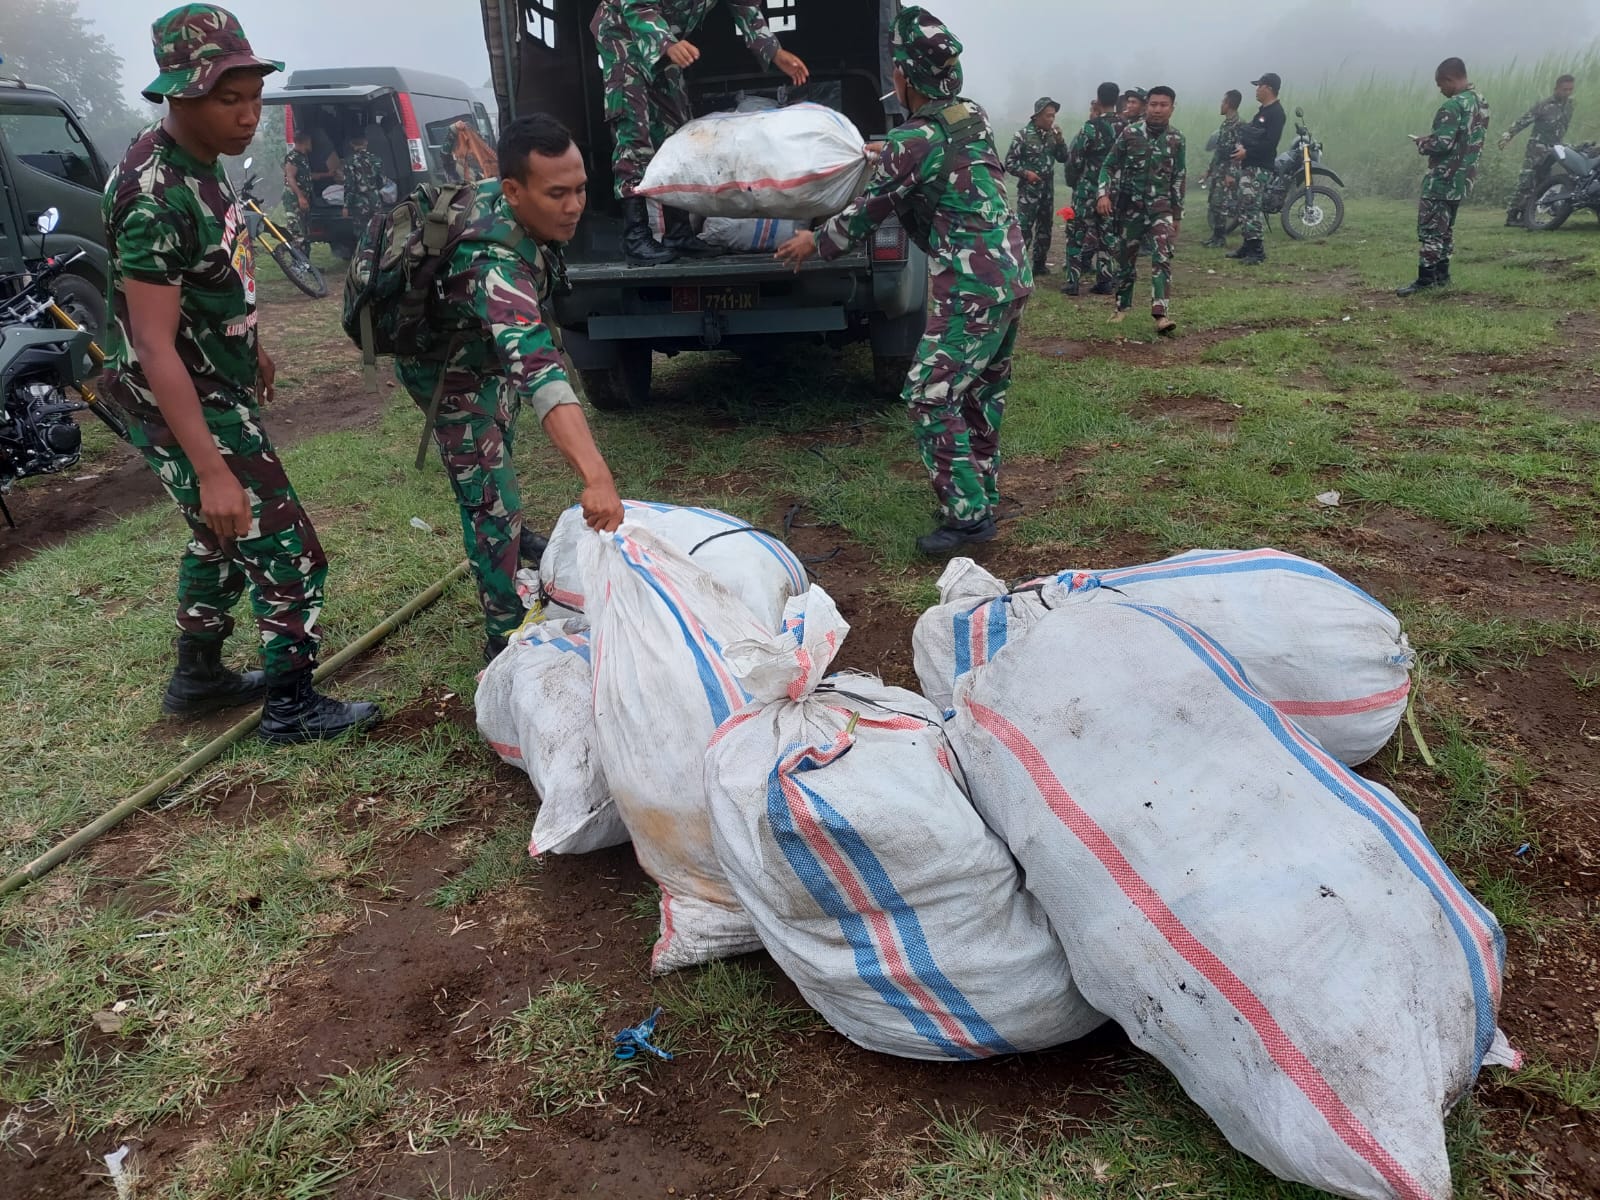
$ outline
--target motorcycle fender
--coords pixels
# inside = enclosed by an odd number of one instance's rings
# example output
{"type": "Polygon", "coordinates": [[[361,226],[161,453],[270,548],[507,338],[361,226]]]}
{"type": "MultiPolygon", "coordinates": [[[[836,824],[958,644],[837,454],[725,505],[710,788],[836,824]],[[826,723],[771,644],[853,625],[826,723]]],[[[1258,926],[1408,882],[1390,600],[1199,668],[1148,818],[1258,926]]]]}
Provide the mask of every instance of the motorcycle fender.
{"type": "Polygon", "coordinates": [[[1342,188],[1347,186],[1337,173],[1330,169],[1313,163],[1312,170],[1313,177],[1324,177],[1330,179],[1333,183],[1342,188]]]}

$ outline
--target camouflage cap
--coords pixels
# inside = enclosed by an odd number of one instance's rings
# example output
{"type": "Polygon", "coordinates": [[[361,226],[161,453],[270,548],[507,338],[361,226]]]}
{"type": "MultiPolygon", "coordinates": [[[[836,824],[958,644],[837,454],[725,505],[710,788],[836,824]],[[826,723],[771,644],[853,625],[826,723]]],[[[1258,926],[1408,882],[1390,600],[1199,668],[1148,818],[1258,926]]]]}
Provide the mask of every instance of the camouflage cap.
{"type": "Polygon", "coordinates": [[[959,58],[963,48],[962,43],[942,22],[922,8],[912,5],[901,9],[894,20],[891,37],[891,53],[894,64],[901,69],[909,83],[924,95],[935,98],[953,97],[961,93],[963,73],[959,58]]]}
{"type": "Polygon", "coordinates": [[[1137,87],[1131,87],[1123,94],[1123,99],[1135,99],[1141,103],[1146,103],[1148,99],[1148,93],[1146,89],[1137,87]]]}
{"type": "Polygon", "coordinates": [[[1061,105],[1050,97],[1040,97],[1035,103],[1033,110],[1034,115],[1038,115],[1049,109],[1054,109],[1058,111],[1061,109],[1061,105]]]}
{"type": "Polygon", "coordinates": [[[152,24],[152,46],[160,74],[141,94],[153,104],[165,98],[192,98],[208,95],[226,71],[242,68],[255,68],[261,75],[284,70],[284,63],[256,57],[236,16],[214,5],[187,4],[171,10],[152,24]]]}

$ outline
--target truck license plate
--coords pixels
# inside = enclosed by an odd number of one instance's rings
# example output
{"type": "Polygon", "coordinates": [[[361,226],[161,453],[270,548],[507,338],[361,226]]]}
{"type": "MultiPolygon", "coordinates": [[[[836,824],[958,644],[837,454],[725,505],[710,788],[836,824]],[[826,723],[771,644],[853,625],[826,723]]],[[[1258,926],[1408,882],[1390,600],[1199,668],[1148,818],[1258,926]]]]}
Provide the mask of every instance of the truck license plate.
{"type": "Polygon", "coordinates": [[[753,310],[758,306],[759,290],[756,285],[720,285],[716,286],[675,286],[672,290],[672,311],[676,313],[708,311],[714,312],[745,311],[753,310]]]}

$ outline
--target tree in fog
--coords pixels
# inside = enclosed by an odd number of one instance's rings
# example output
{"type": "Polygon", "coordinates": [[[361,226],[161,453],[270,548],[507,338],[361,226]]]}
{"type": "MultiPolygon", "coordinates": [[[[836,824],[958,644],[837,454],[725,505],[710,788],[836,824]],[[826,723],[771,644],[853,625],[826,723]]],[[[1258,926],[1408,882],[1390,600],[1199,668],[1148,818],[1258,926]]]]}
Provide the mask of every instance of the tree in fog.
{"type": "MultiPolygon", "coordinates": [[[[129,107],[124,97],[122,81],[123,59],[93,24],[80,16],[77,0],[5,0],[5,14],[0,26],[0,73],[20,76],[28,82],[53,89],[71,104],[104,154],[111,159],[119,157],[126,143],[150,117],[129,107]]],[[[147,71],[154,77],[153,61],[147,71]]]]}

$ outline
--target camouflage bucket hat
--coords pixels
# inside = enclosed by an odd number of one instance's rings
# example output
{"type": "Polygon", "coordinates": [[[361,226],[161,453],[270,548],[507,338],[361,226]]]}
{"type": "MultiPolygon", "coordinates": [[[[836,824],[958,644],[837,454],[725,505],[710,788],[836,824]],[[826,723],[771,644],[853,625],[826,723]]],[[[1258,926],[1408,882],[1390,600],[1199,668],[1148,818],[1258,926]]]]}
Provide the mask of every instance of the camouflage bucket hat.
{"type": "Polygon", "coordinates": [[[1054,109],[1060,111],[1061,105],[1050,97],[1041,97],[1035,103],[1033,110],[1034,115],[1038,115],[1049,109],[1054,109]]]}
{"type": "Polygon", "coordinates": [[[209,94],[223,74],[232,69],[254,68],[263,75],[285,69],[282,62],[256,57],[235,15],[214,5],[188,4],[167,12],[152,24],[152,46],[160,74],[141,94],[153,104],[165,98],[194,98],[209,94]]]}
{"type": "Polygon", "coordinates": [[[893,63],[901,69],[909,83],[924,95],[935,98],[953,97],[961,93],[963,73],[959,58],[964,46],[950,30],[934,16],[918,6],[910,6],[899,10],[892,27],[891,50],[893,63]]]}

